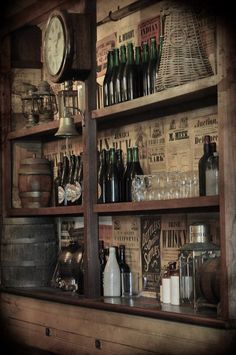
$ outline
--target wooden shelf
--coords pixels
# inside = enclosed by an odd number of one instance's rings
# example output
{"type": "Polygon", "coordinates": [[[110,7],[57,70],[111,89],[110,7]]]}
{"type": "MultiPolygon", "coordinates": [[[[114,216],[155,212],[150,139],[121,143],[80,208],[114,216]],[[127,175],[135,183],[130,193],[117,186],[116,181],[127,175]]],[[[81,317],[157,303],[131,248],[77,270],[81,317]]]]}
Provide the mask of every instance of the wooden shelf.
{"type": "MultiPolygon", "coordinates": [[[[44,135],[42,136],[48,135],[52,135],[58,130],[59,126],[59,120],[55,120],[48,123],[36,125],[36,126],[28,128],[23,128],[19,130],[13,131],[8,134],[7,137],[8,140],[13,140],[23,138],[27,138],[39,136],[44,135]]],[[[74,117],[74,121],[76,125],[77,126],[81,126],[82,122],[82,118],[80,114],[79,114],[74,117]]]]}
{"type": "Polygon", "coordinates": [[[202,211],[211,209],[213,211],[219,211],[219,196],[203,196],[201,197],[185,198],[181,199],[159,200],[136,202],[108,203],[110,204],[98,204],[94,205],[94,211],[101,214],[122,213],[128,214],[137,213],[142,213],[154,211],[156,213],[165,211],[169,212],[173,210],[178,211],[188,210],[189,212],[196,211],[202,211]]]}
{"type": "Polygon", "coordinates": [[[98,120],[102,120],[107,119],[113,117],[118,117],[134,115],[149,111],[183,103],[190,101],[208,97],[215,95],[215,97],[217,93],[218,75],[213,76],[209,77],[190,82],[180,86],[173,87],[147,96],[138,98],[133,100],[96,110],[92,111],[92,118],[98,120]]]}
{"type": "Polygon", "coordinates": [[[33,208],[15,208],[9,209],[7,214],[10,216],[39,216],[50,216],[71,215],[82,215],[83,213],[83,207],[81,206],[64,206],[60,207],[53,207],[33,208]]]}

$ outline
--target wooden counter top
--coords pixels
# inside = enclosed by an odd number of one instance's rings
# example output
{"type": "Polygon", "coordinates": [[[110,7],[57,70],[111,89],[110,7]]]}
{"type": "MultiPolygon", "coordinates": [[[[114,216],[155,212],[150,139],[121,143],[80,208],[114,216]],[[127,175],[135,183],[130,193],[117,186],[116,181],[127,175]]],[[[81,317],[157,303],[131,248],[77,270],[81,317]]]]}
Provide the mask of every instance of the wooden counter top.
{"type": "Polygon", "coordinates": [[[115,298],[102,297],[99,299],[89,299],[75,293],[54,288],[12,288],[0,287],[0,292],[13,294],[37,299],[83,307],[128,314],[172,321],[212,327],[226,329],[234,327],[235,325],[216,316],[216,313],[210,310],[196,313],[191,306],[174,306],[167,304],[162,304],[153,298],[143,297],[122,298],[113,297],[115,298]]]}

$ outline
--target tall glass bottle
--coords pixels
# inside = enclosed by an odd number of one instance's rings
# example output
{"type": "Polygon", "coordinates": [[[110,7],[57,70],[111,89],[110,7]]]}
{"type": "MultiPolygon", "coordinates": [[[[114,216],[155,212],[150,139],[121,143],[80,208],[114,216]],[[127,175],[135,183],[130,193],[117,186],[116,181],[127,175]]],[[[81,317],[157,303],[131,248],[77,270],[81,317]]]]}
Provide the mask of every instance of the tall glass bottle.
{"type": "Polygon", "coordinates": [[[210,155],[206,163],[206,196],[217,195],[219,194],[219,157],[218,152],[214,151],[212,155],[210,155]]]}
{"type": "Polygon", "coordinates": [[[107,67],[106,72],[104,77],[103,86],[103,99],[104,107],[110,106],[111,104],[111,100],[109,94],[109,84],[111,79],[113,64],[113,52],[110,50],[107,55],[107,67]]]}
{"type": "Polygon", "coordinates": [[[106,202],[110,203],[111,202],[119,202],[119,191],[118,172],[117,168],[116,159],[115,148],[110,148],[109,158],[109,162],[106,177],[106,202]]]}
{"type": "Polygon", "coordinates": [[[126,263],[125,250],[125,245],[119,245],[118,250],[119,255],[119,259],[118,263],[120,268],[121,278],[121,295],[124,296],[125,294],[129,294],[129,292],[131,288],[130,282],[131,280],[129,276],[126,274],[130,273],[130,269],[128,264],[126,263]]]}
{"type": "Polygon", "coordinates": [[[140,46],[136,46],[135,49],[135,59],[136,73],[137,91],[137,97],[139,97],[143,96],[143,78],[142,69],[141,52],[141,48],[140,46]]]}
{"type": "Polygon", "coordinates": [[[102,149],[99,154],[99,159],[98,178],[98,203],[106,203],[106,150],[104,149],[102,149]]]}
{"type": "Polygon", "coordinates": [[[132,162],[130,170],[129,178],[128,182],[129,181],[127,188],[127,201],[132,201],[132,181],[135,177],[137,175],[143,175],[143,170],[140,164],[139,158],[139,154],[138,147],[136,146],[134,146],[132,150],[132,162]]]}
{"type": "Polygon", "coordinates": [[[119,194],[119,201],[123,201],[124,199],[123,183],[124,173],[123,153],[122,149],[118,149],[116,150],[117,164],[118,176],[119,194]]]}
{"type": "Polygon", "coordinates": [[[61,186],[62,172],[62,166],[63,168],[62,162],[58,162],[57,167],[57,175],[55,179],[54,180],[54,190],[55,206],[59,206],[60,198],[58,188],[59,190],[59,186],[61,186]]]}
{"type": "Polygon", "coordinates": [[[119,102],[119,91],[120,89],[118,85],[117,84],[118,79],[119,63],[119,50],[118,48],[114,48],[113,51],[113,65],[110,82],[109,83],[109,90],[110,106],[119,102]]]}
{"type": "Polygon", "coordinates": [[[121,244],[123,245],[119,245],[118,249],[119,261],[119,265],[121,273],[124,272],[122,273],[126,272],[130,272],[130,270],[129,266],[126,262],[125,245],[121,244]]]}
{"type": "Polygon", "coordinates": [[[124,76],[124,72],[127,59],[126,54],[126,47],[125,45],[121,45],[120,48],[120,59],[117,84],[118,102],[128,101],[127,100],[127,88],[126,77],[124,76]]]}
{"type": "Polygon", "coordinates": [[[80,197],[81,193],[81,190],[80,185],[78,188],[78,181],[77,183],[78,178],[78,174],[80,166],[80,157],[79,155],[75,155],[75,165],[73,177],[73,182],[71,188],[71,205],[76,205],[79,197],[80,197]]]}
{"type": "Polygon", "coordinates": [[[148,69],[149,90],[149,94],[151,94],[155,92],[156,80],[157,73],[158,55],[156,42],[156,38],[154,37],[153,36],[150,40],[150,55],[148,69]]]}
{"type": "Polygon", "coordinates": [[[124,174],[123,183],[124,197],[124,201],[130,201],[130,195],[131,183],[130,179],[131,179],[130,173],[132,162],[132,149],[133,148],[129,147],[127,149],[127,159],[126,166],[124,174]]]}
{"type": "Polygon", "coordinates": [[[129,42],[127,46],[127,60],[124,72],[125,78],[126,76],[127,90],[127,100],[131,100],[137,97],[137,91],[136,72],[136,68],[134,60],[134,54],[133,43],[131,42],[129,42]]]}
{"type": "Polygon", "coordinates": [[[120,270],[116,257],[116,251],[115,247],[110,247],[109,250],[109,255],[104,271],[104,282],[103,293],[105,297],[120,297],[121,293],[121,283],[120,270]]]}
{"type": "Polygon", "coordinates": [[[148,78],[149,72],[148,74],[149,56],[149,49],[148,44],[147,42],[143,42],[142,47],[142,72],[143,90],[143,95],[145,96],[149,94],[150,90],[149,86],[150,82],[150,81],[148,78]]]}
{"type": "Polygon", "coordinates": [[[68,179],[69,171],[69,160],[66,154],[63,156],[62,169],[61,183],[60,186],[58,188],[58,196],[59,206],[62,206],[66,204],[66,202],[65,187],[68,179]]]}
{"type": "Polygon", "coordinates": [[[80,162],[78,167],[77,172],[75,179],[76,193],[77,196],[75,202],[76,205],[81,205],[82,203],[83,185],[83,154],[81,151],[80,156],[80,162]]]}
{"type": "Polygon", "coordinates": [[[69,169],[68,180],[65,189],[66,202],[64,203],[67,205],[72,205],[73,191],[73,183],[75,167],[75,155],[73,154],[71,154],[69,160],[69,169]]]}
{"type": "Polygon", "coordinates": [[[206,194],[206,163],[208,159],[211,154],[211,150],[210,137],[209,135],[205,135],[204,139],[203,150],[203,154],[198,163],[199,182],[199,195],[201,196],[205,196],[206,194]]]}
{"type": "Polygon", "coordinates": [[[103,295],[103,287],[104,271],[106,263],[105,251],[104,246],[104,242],[103,240],[99,240],[99,255],[100,271],[101,288],[101,295],[103,295]]]}

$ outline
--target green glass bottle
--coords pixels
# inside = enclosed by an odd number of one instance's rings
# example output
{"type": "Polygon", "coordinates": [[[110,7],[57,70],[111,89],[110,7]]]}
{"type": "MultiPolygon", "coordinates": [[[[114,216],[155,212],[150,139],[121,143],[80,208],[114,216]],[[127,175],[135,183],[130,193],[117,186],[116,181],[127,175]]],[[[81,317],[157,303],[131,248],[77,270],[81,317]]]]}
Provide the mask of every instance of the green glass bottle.
{"type": "Polygon", "coordinates": [[[106,202],[108,203],[119,202],[119,188],[118,173],[116,159],[115,148],[110,148],[109,158],[109,162],[106,177],[106,202]]]}
{"type": "Polygon", "coordinates": [[[147,42],[143,42],[142,49],[142,72],[143,90],[143,96],[145,96],[149,94],[150,90],[150,87],[149,89],[150,82],[148,78],[148,74],[149,56],[149,49],[148,44],[147,42]]]}
{"type": "Polygon", "coordinates": [[[107,67],[106,72],[104,77],[103,86],[103,99],[104,107],[110,106],[111,104],[111,100],[109,96],[109,84],[111,79],[113,64],[113,52],[110,50],[107,55],[107,67]]]}
{"type": "Polygon", "coordinates": [[[150,55],[148,69],[149,88],[149,94],[151,94],[155,92],[156,81],[157,73],[158,55],[156,42],[156,38],[154,37],[153,36],[150,40],[150,55]]]}
{"type": "Polygon", "coordinates": [[[124,76],[124,72],[127,59],[126,54],[126,47],[125,45],[121,45],[120,48],[120,58],[119,69],[117,79],[117,86],[118,102],[128,101],[127,100],[127,86],[126,81],[124,76]],[[126,88],[126,92],[125,94],[124,86],[126,88]]]}
{"type": "Polygon", "coordinates": [[[134,54],[133,43],[131,42],[129,42],[127,46],[127,60],[124,72],[127,88],[126,87],[127,93],[127,100],[131,100],[136,98],[137,96],[137,89],[136,72],[136,68],[134,60],[134,54]]]}
{"type": "Polygon", "coordinates": [[[117,104],[119,101],[119,97],[118,99],[119,94],[117,85],[119,66],[119,50],[118,48],[114,48],[113,51],[113,65],[110,82],[109,83],[109,91],[110,105],[117,104]]]}
{"type": "Polygon", "coordinates": [[[136,46],[135,49],[135,58],[136,74],[137,92],[137,97],[139,97],[143,96],[143,77],[142,70],[141,53],[141,48],[140,46],[136,46]]]}

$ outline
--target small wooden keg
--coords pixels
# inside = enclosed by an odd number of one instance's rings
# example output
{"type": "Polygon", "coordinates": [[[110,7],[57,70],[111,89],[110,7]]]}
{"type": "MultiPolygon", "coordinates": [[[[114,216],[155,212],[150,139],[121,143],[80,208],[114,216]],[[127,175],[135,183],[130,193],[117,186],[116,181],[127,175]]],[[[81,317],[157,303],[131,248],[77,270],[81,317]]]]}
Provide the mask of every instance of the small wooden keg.
{"type": "Polygon", "coordinates": [[[200,291],[201,294],[209,303],[216,304],[220,301],[220,258],[218,257],[214,257],[216,258],[209,259],[200,266],[198,273],[198,284],[200,291]]]}
{"type": "Polygon", "coordinates": [[[19,195],[21,202],[23,208],[31,208],[48,207],[50,202],[51,193],[52,187],[52,181],[53,177],[49,159],[39,158],[34,157],[21,160],[20,168],[18,174],[18,181],[19,195]]]}

